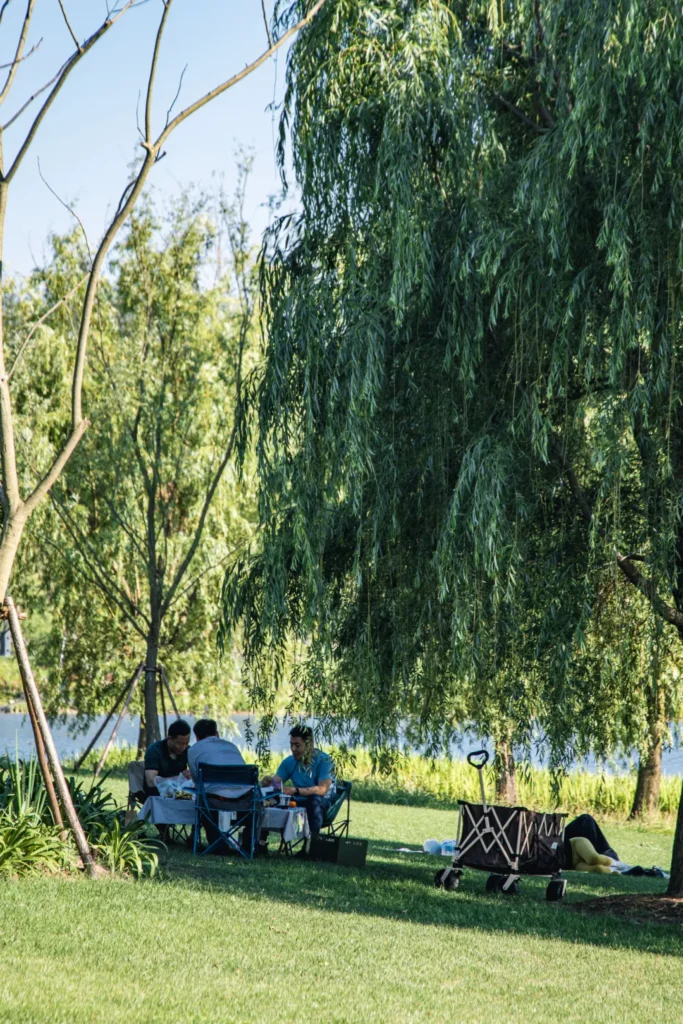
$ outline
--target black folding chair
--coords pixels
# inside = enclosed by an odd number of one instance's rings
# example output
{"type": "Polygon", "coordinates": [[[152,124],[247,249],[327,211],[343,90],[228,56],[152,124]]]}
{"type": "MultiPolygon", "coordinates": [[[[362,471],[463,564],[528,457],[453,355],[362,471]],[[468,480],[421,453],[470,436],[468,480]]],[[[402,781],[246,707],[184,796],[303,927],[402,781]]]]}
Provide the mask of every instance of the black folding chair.
{"type": "Polygon", "coordinates": [[[335,796],[325,816],[321,831],[325,831],[329,834],[344,837],[348,837],[350,821],[350,802],[352,783],[350,782],[337,781],[335,796]],[[336,822],[336,820],[342,807],[346,801],[346,816],[342,821],[336,822]]]}
{"type": "Polygon", "coordinates": [[[246,859],[253,859],[263,813],[263,801],[258,776],[258,765],[215,765],[200,763],[197,768],[194,841],[194,854],[198,853],[199,830],[202,825],[210,825],[209,832],[214,830],[219,834],[200,854],[209,854],[223,842],[246,859]],[[244,788],[245,792],[234,798],[216,795],[214,791],[217,786],[232,786],[244,788]],[[232,812],[234,816],[227,828],[220,828],[218,812],[222,811],[232,812]],[[250,826],[250,843],[246,846],[237,841],[238,830],[250,826]]]}

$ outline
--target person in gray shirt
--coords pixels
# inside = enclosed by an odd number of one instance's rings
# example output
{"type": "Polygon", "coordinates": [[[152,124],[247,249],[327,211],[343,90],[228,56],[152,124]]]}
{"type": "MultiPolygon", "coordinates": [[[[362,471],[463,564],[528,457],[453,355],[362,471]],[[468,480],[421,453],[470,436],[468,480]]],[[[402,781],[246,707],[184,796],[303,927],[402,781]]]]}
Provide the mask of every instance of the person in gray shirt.
{"type": "MultiPolygon", "coordinates": [[[[219,766],[240,765],[245,763],[241,753],[235,744],[219,737],[216,721],[209,719],[201,719],[196,722],[193,729],[197,741],[188,749],[188,766],[194,781],[198,779],[198,767],[200,763],[219,766]]],[[[239,810],[245,808],[240,799],[244,794],[244,786],[235,786],[235,799],[226,798],[224,790],[230,787],[220,786],[222,797],[213,797],[214,801],[227,810],[239,810]]],[[[217,829],[217,812],[212,812],[213,824],[206,820],[204,827],[209,845],[220,835],[217,829]]],[[[251,815],[242,832],[242,843],[245,848],[249,848],[253,826],[251,815]]],[[[213,849],[214,854],[223,855],[231,852],[224,842],[219,844],[213,849]]],[[[206,788],[209,794],[213,788],[210,783],[206,788]]],[[[259,854],[267,851],[258,849],[259,854]]]]}
{"type": "Polygon", "coordinates": [[[219,737],[216,720],[200,719],[195,724],[193,729],[196,741],[189,749],[187,755],[188,766],[193,780],[197,781],[199,764],[203,763],[220,766],[226,765],[241,765],[245,763],[241,753],[235,744],[219,737]]]}

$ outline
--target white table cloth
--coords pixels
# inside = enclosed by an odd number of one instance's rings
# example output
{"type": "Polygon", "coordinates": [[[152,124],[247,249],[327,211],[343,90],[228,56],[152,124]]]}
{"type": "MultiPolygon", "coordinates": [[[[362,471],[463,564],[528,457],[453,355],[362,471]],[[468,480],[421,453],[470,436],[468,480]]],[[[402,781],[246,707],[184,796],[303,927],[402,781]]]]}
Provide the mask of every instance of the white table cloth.
{"type": "MultiPolygon", "coordinates": [[[[165,798],[149,796],[137,815],[139,820],[149,822],[153,824],[194,825],[195,819],[195,800],[165,798]]],[[[305,809],[301,807],[291,808],[283,808],[267,807],[264,812],[260,828],[281,833],[286,843],[293,843],[310,836],[310,831],[305,809]]],[[[221,811],[220,814],[231,813],[221,811]]]]}

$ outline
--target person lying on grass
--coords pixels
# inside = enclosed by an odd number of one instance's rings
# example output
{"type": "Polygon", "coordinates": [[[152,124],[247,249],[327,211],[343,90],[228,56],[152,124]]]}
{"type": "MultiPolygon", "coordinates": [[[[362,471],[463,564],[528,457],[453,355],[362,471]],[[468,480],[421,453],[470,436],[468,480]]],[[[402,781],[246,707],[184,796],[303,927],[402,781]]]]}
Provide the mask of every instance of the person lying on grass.
{"type": "Polygon", "coordinates": [[[320,831],[335,793],[334,768],[332,760],[328,754],[314,747],[313,732],[309,726],[296,726],[290,730],[290,743],[291,755],[283,760],[274,776],[266,777],[262,780],[262,785],[282,784],[283,792],[291,796],[296,803],[306,808],[311,835],[317,835],[320,831]]]}
{"type": "Polygon", "coordinates": [[[641,866],[632,866],[620,860],[618,854],[609,844],[599,825],[590,814],[581,814],[565,827],[565,857],[567,869],[582,872],[601,874],[617,873],[627,875],[643,875],[666,878],[670,876],[663,869],[656,867],[646,869],[641,866]]]}
{"type": "Polygon", "coordinates": [[[187,753],[190,742],[190,726],[185,720],[176,720],[169,726],[167,737],[152,744],[146,750],[144,762],[144,788],[146,796],[159,796],[155,783],[156,777],[167,778],[175,777],[181,774],[188,778],[190,777],[187,753]]]}

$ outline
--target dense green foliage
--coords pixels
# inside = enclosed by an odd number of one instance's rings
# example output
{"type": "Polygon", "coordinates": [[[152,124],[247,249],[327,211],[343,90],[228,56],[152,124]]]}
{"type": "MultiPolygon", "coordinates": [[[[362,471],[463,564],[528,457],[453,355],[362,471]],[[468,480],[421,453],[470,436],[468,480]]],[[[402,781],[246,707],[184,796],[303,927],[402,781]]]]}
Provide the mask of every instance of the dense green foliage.
{"type": "MultiPolygon", "coordinates": [[[[266,241],[263,282],[267,330],[266,362],[258,395],[261,552],[226,579],[224,637],[243,621],[255,699],[267,708],[280,675],[271,665],[293,636],[301,645],[294,680],[298,699],[314,714],[348,722],[350,735],[378,747],[396,744],[403,722],[434,750],[443,745],[451,725],[471,721],[497,741],[533,744],[533,724],[542,726],[556,765],[577,752],[648,743],[648,722],[678,712],[678,674],[670,664],[683,624],[683,415],[680,398],[682,266],[681,30],[677,14],[659,0],[593,2],[334,0],[298,39],[290,54],[282,147],[289,133],[302,213],[277,222],[266,241]]],[[[296,3],[279,9],[283,25],[301,7],[296,3]]]]}
{"type": "MultiPolygon", "coordinates": [[[[139,206],[114,254],[101,291],[87,387],[91,424],[65,475],[52,492],[53,512],[32,524],[22,566],[28,568],[26,593],[51,608],[48,630],[36,655],[50,667],[47,694],[52,712],[72,706],[83,716],[108,708],[137,664],[162,662],[181,706],[233,710],[240,675],[231,656],[220,665],[214,641],[219,613],[217,580],[227,558],[250,537],[253,500],[249,482],[237,478],[232,459],[239,442],[241,380],[252,362],[250,268],[246,227],[237,207],[221,197],[186,196],[160,216],[150,201],[139,206]]],[[[76,239],[55,239],[52,261],[30,282],[47,307],[79,279],[86,257],[76,239]]],[[[35,346],[44,360],[52,350],[65,354],[74,344],[69,308],[54,315],[35,346]]],[[[32,386],[50,386],[32,367],[32,386]]]]}

